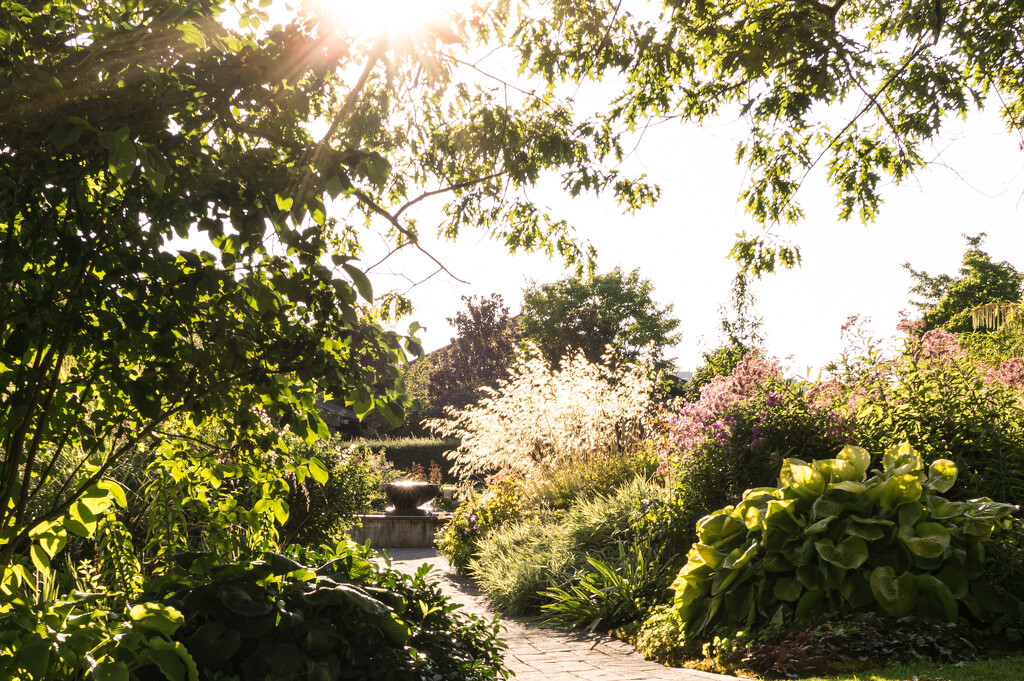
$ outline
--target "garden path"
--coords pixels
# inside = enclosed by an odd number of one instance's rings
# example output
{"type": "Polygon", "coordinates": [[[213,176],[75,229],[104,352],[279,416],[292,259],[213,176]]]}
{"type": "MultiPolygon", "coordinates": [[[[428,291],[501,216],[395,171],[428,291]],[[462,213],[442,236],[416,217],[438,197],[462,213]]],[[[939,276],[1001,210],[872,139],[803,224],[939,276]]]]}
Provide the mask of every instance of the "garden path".
{"type": "MultiPolygon", "coordinates": [[[[624,642],[605,636],[556,627],[539,627],[516,618],[501,615],[500,620],[505,629],[504,638],[508,645],[504,662],[515,674],[515,681],[724,681],[736,681],[736,678],[701,671],[672,668],[646,660],[624,642]]],[[[435,569],[433,575],[446,595],[464,606],[462,611],[491,618],[495,613],[488,606],[485,598],[471,581],[459,575],[432,549],[386,549],[392,558],[394,568],[411,573],[428,563],[435,569]]]]}

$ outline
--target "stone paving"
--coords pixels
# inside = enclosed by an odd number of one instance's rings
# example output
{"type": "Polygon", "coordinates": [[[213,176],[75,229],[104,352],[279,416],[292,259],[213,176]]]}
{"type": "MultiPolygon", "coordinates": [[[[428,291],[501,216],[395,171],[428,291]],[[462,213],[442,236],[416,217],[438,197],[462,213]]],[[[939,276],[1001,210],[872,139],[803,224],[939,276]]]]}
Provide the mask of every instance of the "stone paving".
{"type": "MultiPolygon", "coordinates": [[[[556,627],[539,627],[515,618],[501,616],[501,623],[506,629],[504,637],[508,645],[504,662],[514,672],[516,681],[574,681],[583,679],[593,681],[737,681],[734,677],[693,670],[671,668],[646,660],[625,643],[613,638],[556,627]]],[[[427,562],[435,569],[434,575],[445,594],[463,605],[465,612],[491,617],[495,614],[488,607],[485,598],[470,580],[460,576],[433,549],[388,549],[394,568],[413,573],[427,562]]]]}

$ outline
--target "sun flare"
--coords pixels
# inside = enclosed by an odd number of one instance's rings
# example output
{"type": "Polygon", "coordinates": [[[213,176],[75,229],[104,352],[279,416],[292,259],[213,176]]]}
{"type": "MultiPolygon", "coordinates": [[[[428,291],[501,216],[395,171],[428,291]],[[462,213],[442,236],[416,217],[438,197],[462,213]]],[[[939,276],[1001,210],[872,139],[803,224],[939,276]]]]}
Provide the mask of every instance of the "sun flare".
{"type": "Polygon", "coordinates": [[[341,30],[350,35],[367,38],[385,37],[398,38],[410,37],[423,30],[444,21],[452,15],[469,11],[475,0],[308,0],[321,11],[328,13],[335,18],[341,30]]]}

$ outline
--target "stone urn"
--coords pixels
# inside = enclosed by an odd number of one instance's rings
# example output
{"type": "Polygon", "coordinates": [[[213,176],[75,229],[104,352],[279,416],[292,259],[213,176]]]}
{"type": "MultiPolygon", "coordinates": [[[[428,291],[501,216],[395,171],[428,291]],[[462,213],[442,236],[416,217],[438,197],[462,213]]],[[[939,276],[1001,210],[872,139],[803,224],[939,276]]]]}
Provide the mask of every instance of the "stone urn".
{"type": "Polygon", "coordinates": [[[391,504],[384,512],[388,515],[405,516],[428,515],[431,513],[419,507],[434,499],[440,493],[440,486],[436,484],[416,481],[399,481],[385,484],[383,489],[386,497],[391,504]]]}

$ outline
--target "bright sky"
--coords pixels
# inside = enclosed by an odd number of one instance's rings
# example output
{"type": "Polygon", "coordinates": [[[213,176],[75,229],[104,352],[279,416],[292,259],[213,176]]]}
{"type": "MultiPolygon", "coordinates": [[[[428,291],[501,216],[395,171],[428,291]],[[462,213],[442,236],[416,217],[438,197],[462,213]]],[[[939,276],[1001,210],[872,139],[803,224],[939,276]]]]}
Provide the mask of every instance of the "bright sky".
{"type": "MultiPolygon", "coordinates": [[[[821,181],[821,173],[804,187],[801,200],[808,215],[801,225],[782,232],[802,248],[803,266],[766,276],[754,288],[768,351],[781,358],[792,356],[789,366],[797,374],[821,368],[841,353],[840,328],[851,314],[870,317],[876,336],[895,336],[900,310],[911,309],[908,291],[912,280],[901,266],[905,261],[932,274],[957,272],[965,247],[962,234],[988,233],[985,247],[996,261],[1007,260],[1024,269],[1024,230],[1021,223],[1024,188],[1024,153],[1019,150],[1020,139],[1007,134],[993,111],[980,114],[935,147],[940,163],[901,186],[884,188],[885,203],[876,224],[838,223],[831,189],[821,181]]],[[[700,364],[702,351],[719,345],[719,307],[727,303],[735,267],[727,257],[737,231],[759,229],[736,201],[745,172],[733,162],[736,142],[744,131],[742,125],[728,122],[704,128],[671,122],[648,132],[630,162],[630,170],[644,172],[663,189],[662,201],[634,216],[622,216],[613,200],[580,199],[569,201],[541,188],[533,193],[578,225],[578,234],[597,247],[599,271],[638,268],[652,283],[659,303],[673,305],[683,336],[673,355],[680,370],[691,370],[700,364]]],[[[540,256],[508,255],[501,246],[471,234],[454,244],[423,241],[429,251],[469,284],[461,284],[442,274],[408,291],[417,308],[413,318],[427,328],[420,334],[427,351],[446,345],[454,332],[446,320],[462,308],[461,295],[500,293],[515,314],[520,308],[522,290],[530,280],[543,283],[567,276],[559,264],[540,256]]],[[[404,290],[433,271],[423,257],[389,260],[391,275],[375,271],[376,288],[404,290]]],[[[427,215],[420,214],[421,230],[426,233],[427,215]]]]}
{"type": "MultiPolygon", "coordinates": [[[[871,225],[837,222],[833,194],[819,169],[800,192],[806,218],[799,226],[783,228],[782,234],[802,248],[803,266],[767,276],[753,287],[769,353],[789,360],[793,372],[814,371],[838,357],[843,348],[839,329],[852,314],[870,318],[876,336],[894,337],[901,310],[909,310],[910,275],[900,266],[905,262],[933,274],[956,272],[965,247],[962,234],[988,233],[985,247],[996,261],[1007,260],[1024,269],[1024,153],[1019,149],[1023,138],[1006,133],[993,107],[964,124],[953,121],[933,151],[939,163],[900,186],[886,187],[880,218],[871,225]]],[[[598,271],[637,269],[652,282],[659,303],[673,305],[683,338],[671,354],[680,370],[691,370],[700,364],[702,351],[719,346],[719,307],[727,303],[735,266],[727,257],[737,231],[757,232],[758,228],[737,203],[745,172],[733,162],[737,142],[746,132],[742,124],[727,120],[701,128],[674,122],[650,129],[622,168],[629,173],[640,174],[661,185],[663,198],[657,205],[634,216],[622,216],[613,199],[566,199],[556,188],[537,187],[530,195],[578,227],[578,235],[598,248],[598,271]]],[[[370,274],[376,291],[406,290],[417,311],[397,327],[401,332],[415,319],[425,328],[419,335],[427,351],[446,345],[454,332],[446,320],[464,307],[460,296],[500,293],[516,315],[525,285],[553,281],[568,275],[559,263],[537,255],[508,255],[503,247],[478,234],[463,234],[455,244],[432,239],[430,204],[409,213],[419,221],[423,245],[467,285],[441,274],[409,288],[430,275],[437,266],[416,252],[398,254],[370,274]]],[[[380,0],[373,4],[352,0],[333,0],[332,5],[360,7],[366,21],[410,15],[409,0],[380,0]]],[[[374,263],[385,251],[368,240],[364,263],[374,263]]],[[[577,93],[577,103],[597,100],[586,90],[577,93]]],[[[415,0],[411,6],[422,8],[432,3],[415,0]]]]}

